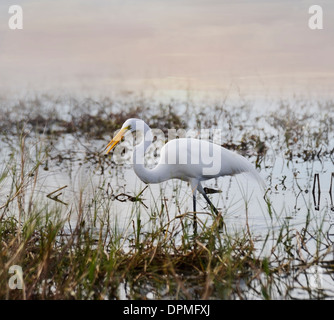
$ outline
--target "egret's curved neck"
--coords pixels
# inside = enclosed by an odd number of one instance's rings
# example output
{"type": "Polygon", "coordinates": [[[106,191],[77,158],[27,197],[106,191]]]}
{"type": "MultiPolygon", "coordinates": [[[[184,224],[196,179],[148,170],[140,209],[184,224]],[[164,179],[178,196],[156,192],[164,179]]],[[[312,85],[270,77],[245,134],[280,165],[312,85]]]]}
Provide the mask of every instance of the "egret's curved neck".
{"type": "Polygon", "coordinates": [[[136,174],[143,182],[148,183],[158,183],[164,181],[168,179],[165,175],[160,172],[158,166],[152,169],[146,168],[144,164],[144,157],[145,153],[150,145],[151,145],[153,140],[153,136],[150,128],[143,122],[144,127],[140,129],[144,135],[144,139],[140,144],[135,147],[133,154],[133,158],[134,170],[136,174]]]}

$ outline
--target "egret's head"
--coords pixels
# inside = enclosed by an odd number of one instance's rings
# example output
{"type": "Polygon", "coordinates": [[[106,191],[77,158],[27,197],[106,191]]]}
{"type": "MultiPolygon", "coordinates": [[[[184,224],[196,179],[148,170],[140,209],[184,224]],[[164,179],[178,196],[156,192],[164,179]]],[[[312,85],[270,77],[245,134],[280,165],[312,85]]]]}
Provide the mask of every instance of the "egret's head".
{"type": "Polygon", "coordinates": [[[121,141],[124,136],[128,131],[133,132],[137,130],[138,128],[138,124],[140,124],[144,123],[143,121],[139,119],[132,118],[125,121],[120,130],[116,135],[108,144],[105,149],[107,149],[106,154],[107,154],[121,141]]]}

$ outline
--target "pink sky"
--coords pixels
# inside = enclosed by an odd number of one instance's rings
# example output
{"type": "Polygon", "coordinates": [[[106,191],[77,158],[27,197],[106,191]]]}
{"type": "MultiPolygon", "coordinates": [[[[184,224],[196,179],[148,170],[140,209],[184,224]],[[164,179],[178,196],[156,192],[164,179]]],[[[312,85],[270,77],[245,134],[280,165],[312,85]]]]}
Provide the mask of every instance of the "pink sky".
{"type": "Polygon", "coordinates": [[[47,87],[78,86],[101,88],[120,86],[131,89],[145,86],[172,89],[183,89],[192,88],[206,90],[225,88],[234,84],[249,90],[261,88],[269,91],[272,86],[293,87],[298,83],[309,89],[331,90],[334,72],[334,2],[329,0],[317,1],[324,9],[324,29],[315,31],[308,28],[308,9],[313,1],[288,1],[188,0],[95,0],[66,0],[15,1],[23,7],[24,19],[24,29],[15,31],[8,29],[8,9],[12,1],[2,0],[0,6],[0,90],[9,86],[18,90],[27,86],[35,89],[47,87]]]}

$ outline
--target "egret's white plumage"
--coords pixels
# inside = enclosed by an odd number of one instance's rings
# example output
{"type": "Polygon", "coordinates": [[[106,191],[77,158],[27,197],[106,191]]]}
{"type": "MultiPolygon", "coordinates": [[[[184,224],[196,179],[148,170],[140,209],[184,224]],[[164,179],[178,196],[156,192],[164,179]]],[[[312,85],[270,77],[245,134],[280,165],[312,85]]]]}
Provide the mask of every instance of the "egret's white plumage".
{"type": "Polygon", "coordinates": [[[171,179],[177,178],[190,183],[192,188],[194,212],[196,212],[196,192],[199,191],[210,205],[217,215],[218,211],[213,205],[207,196],[201,184],[202,181],[222,176],[239,174],[244,172],[249,173],[263,186],[264,184],[262,179],[251,163],[244,157],[221,146],[204,140],[189,138],[183,138],[171,140],[162,147],[160,154],[160,161],[154,168],[150,169],[144,165],[144,156],[146,151],[153,141],[153,136],[149,127],[144,121],[132,118],[126,121],[117,135],[110,142],[107,147],[109,153],[122,138],[127,131],[133,132],[139,130],[144,134],[144,139],[135,149],[133,154],[134,170],[138,177],[145,183],[159,183],[171,179]]]}

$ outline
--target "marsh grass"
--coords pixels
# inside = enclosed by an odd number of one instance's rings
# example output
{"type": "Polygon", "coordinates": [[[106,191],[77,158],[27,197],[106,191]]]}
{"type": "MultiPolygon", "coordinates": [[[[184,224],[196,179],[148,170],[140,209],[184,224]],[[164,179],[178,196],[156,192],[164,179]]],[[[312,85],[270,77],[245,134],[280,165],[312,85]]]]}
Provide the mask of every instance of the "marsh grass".
{"type": "MultiPolygon", "coordinates": [[[[288,167],[294,168],[294,161],[332,161],[332,142],[333,122],[324,116],[318,115],[321,126],[311,125],[309,113],[295,114],[288,105],[266,118],[270,129],[255,129],[246,121],[241,124],[238,119],[249,116],[249,105],[230,109],[226,106],[214,106],[214,115],[196,113],[195,120],[187,106],[181,114],[173,103],[145,109],[143,100],[128,103],[126,108],[121,108],[119,103],[106,99],[99,101],[88,99],[81,106],[80,101],[69,99],[65,102],[59,99],[42,96],[29,101],[20,101],[11,108],[12,112],[5,111],[0,122],[3,157],[0,169],[0,299],[263,299],[332,298],[334,293],[333,278],[333,246],[329,236],[330,227],[326,210],[319,214],[314,211],[296,171],[292,180],[293,187],[289,186],[286,177],[278,179],[273,167],[282,153],[288,167]],[[243,219],[242,227],[219,227],[219,223],[205,207],[198,217],[199,232],[194,234],[191,211],[187,210],[188,196],[178,183],[172,182],[160,187],[159,197],[155,196],[150,187],[132,195],[119,185],[111,185],[108,174],[120,179],[126,169],[110,170],[115,163],[101,154],[98,146],[104,146],[110,135],[127,117],[142,117],[154,126],[186,128],[185,120],[197,127],[222,127],[227,133],[226,146],[241,152],[268,173],[268,189],[259,207],[267,227],[259,233],[253,230],[251,206],[253,195],[239,185],[241,200],[234,200],[229,184],[222,196],[225,200],[221,214],[226,221],[238,211],[243,219]],[[81,182],[74,191],[62,184],[49,184],[58,172],[64,172],[70,177],[77,176],[77,169],[86,164],[91,171],[85,170],[85,182],[81,182]],[[275,194],[288,188],[297,196],[294,212],[277,211],[273,199],[275,194]],[[9,289],[9,268],[14,265],[21,266],[23,271],[23,289],[9,289]],[[298,215],[298,206],[306,213],[302,223],[295,223],[291,216],[298,215]],[[317,285],[315,278],[318,272],[327,285],[317,285]],[[93,183],[92,175],[99,175],[98,184],[93,183]],[[65,113],[61,105],[70,107],[65,113]],[[15,109],[18,117],[13,119],[15,109]],[[116,201],[124,206],[115,206],[116,201]]],[[[330,115],[330,105],[322,106],[330,115]]]]}

